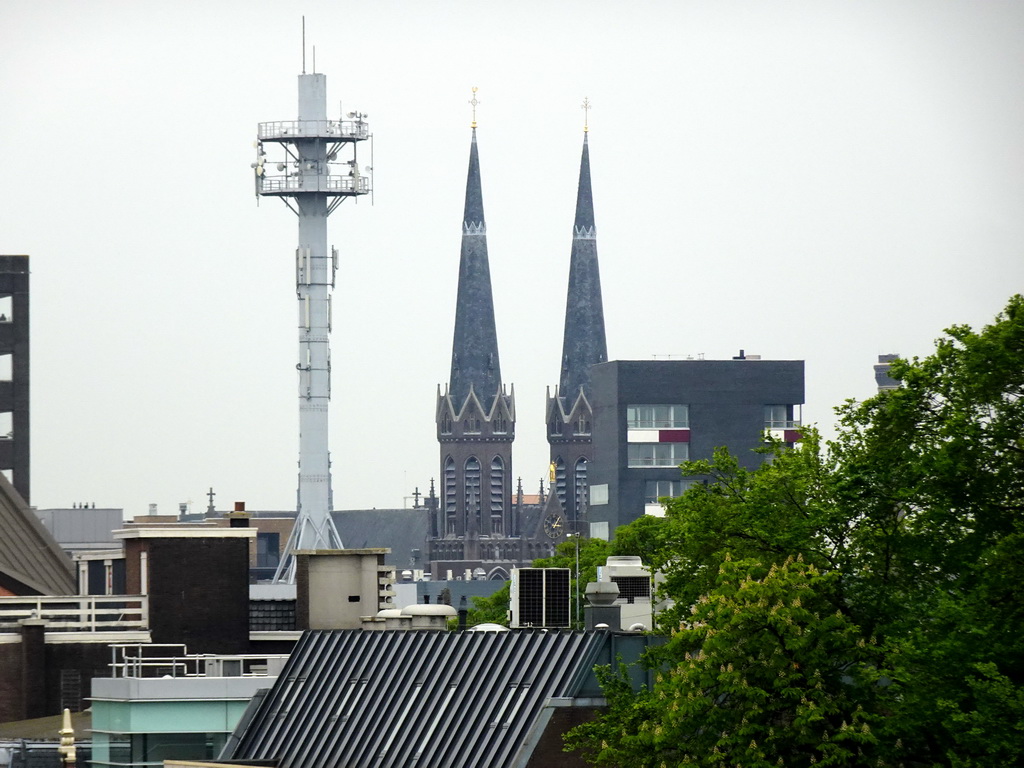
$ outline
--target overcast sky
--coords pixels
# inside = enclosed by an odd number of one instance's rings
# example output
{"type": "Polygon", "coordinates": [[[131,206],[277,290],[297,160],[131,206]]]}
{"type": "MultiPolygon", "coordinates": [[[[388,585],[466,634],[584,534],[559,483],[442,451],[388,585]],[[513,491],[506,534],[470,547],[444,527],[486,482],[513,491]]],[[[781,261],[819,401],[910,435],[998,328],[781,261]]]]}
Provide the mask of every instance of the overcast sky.
{"type": "Polygon", "coordinates": [[[43,508],[89,501],[142,515],[150,502],[169,514],[187,500],[201,511],[211,485],[221,510],[242,499],[253,509],[294,509],[298,450],[295,216],[277,200],[254,201],[251,164],[257,122],[296,118],[296,76],[302,68],[301,15],[306,15],[307,67],[327,74],[329,113],[367,111],[374,134],[374,201],[346,202],[330,218],[329,239],[343,256],[334,301],[332,439],[335,508],[396,507],[439,473],[434,418],[436,388],[449,373],[473,86],[478,86],[479,144],[502,377],[515,387],[518,418],[513,473],[533,493],[548,464],[543,422],[545,387],[557,383],[585,96],[589,98],[592,174],[610,360],[695,355],[728,359],[742,349],[768,359],[806,359],[806,420],[831,431],[836,403],[872,395],[877,354],[927,355],[942,329],[954,323],[985,324],[1024,283],[1024,3],[965,0],[558,2],[63,2],[0,0],[0,253],[31,255],[33,504],[43,508]]]}

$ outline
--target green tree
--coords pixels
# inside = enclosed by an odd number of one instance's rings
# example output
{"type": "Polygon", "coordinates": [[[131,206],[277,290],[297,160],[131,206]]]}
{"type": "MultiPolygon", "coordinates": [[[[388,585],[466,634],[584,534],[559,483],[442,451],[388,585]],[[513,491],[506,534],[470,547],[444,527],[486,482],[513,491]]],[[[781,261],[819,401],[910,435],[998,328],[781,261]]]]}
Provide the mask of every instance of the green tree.
{"type": "Polygon", "coordinates": [[[872,704],[871,671],[880,651],[862,638],[859,628],[833,606],[836,573],[823,573],[812,565],[793,559],[766,568],[756,560],[732,561],[728,556],[718,569],[716,587],[690,607],[690,616],[665,645],[652,652],[652,660],[663,667],[653,690],[634,695],[622,675],[602,674],[617,717],[583,725],[572,733],[567,746],[583,748],[595,764],[640,766],[683,765],[740,765],[746,768],[770,768],[784,755],[786,766],[854,766],[876,764],[878,739],[872,725],[880,719],[872,704]]]}
{"type": "MultiPolygon", "coordinates": [[[[886,562],[875,557],[873,567],[888,574],[884,592],[867,580],[857,599],[874,599],[879,606],[890,654],[892,720],[916,754],[929,755],[935,764],[962,766],[1010,765],[1024,763],[1024,711],[1021,686],[1024,682],[1024,602],[1017,587],[1024,570],[1024,298],[1015,295],[995,322],[978,333],[965,326],[952,326],[936,344],[935,353],[924,360],[898,361],[892,371],[903,387],[863,403],[849,403],[840,410],[842,431],[833,449],[842,472],[840,490],[843,503],[890,522],[892,543],[886,562]]],[[[885,533],[877,529],[860,544],[864,563],[870,563],[870,545],[885,533]]]]}
{"type": "Polygon", "coordinates": [[[660,625],[671,627],[671,640],[646,661],[661,671],[652,690],[635,693],[611,669],[604,672],[610,706],[606,716],[574,732],[571,741],[605,764],[816,765],[994,766],[1024,764],[1024,603],[1018,589],[1024,566],[1024,299],[1015,295],[995,323],[977,332],[963,326],[950,327],[929,358],[895,362],[891,372],[903,385],[863,402],[841,406],[839,438],[823,447],[812,429],[796,450],[769,444],[770,460],[756,470],[745,470],[724,450],[711,461],[683,464],[683,473],[710,478],[669,503],[665,519],[646,519],[617,532],[618,539],[646,546],[645,558],[666,574],[665,590],[677,605],[660,625]],[[808,701],[822,718],[796,728],[806,713],[808,701]],[[775,670],[778,680],[765,678],[781,656],[795,666],[775,670]],[[785,631],[764,629],[784,615],[785,631]]]}
{"type": "Polygon", "coordinates": [[[505,626],[509,626],[510,589],[509,582],[506,581],[498,590],[488,597],[471,597],[471,606],[467,614],[467,626],[474,626],[485,623],[491,623],[505,626]]]}

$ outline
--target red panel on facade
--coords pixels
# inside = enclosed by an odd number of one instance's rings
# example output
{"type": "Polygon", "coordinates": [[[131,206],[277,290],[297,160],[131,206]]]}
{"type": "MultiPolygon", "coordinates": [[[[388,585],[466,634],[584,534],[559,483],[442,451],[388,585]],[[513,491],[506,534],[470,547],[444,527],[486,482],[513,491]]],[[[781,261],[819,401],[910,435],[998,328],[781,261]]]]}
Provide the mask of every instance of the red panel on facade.
{"type": "Polygon", "coordinates": [[[688,443],[690,439],[690,431],[686,429],[663,430],[659,430],[659,443],[688,443]]]}
{"type": "Polygon", "coordinates": [[[797,442],[802,440],[802,433],[798,430],[784,430],[784,442],[797,442]]]}

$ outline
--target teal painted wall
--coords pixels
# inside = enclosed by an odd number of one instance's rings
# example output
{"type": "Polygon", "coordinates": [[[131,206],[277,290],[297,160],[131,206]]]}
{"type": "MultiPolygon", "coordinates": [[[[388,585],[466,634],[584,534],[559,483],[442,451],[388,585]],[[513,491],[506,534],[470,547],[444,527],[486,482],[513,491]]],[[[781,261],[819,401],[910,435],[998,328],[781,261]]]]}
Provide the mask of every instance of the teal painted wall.
{"type": "Polygon", "coordinates": [[[151,701],[117,702],[94,700],[92,704],[93,712],[92,727],[94,732],[122,733],[228,733],[233,730],[249,701],[220,701],[210,700],[188,701],[151,701]]]}

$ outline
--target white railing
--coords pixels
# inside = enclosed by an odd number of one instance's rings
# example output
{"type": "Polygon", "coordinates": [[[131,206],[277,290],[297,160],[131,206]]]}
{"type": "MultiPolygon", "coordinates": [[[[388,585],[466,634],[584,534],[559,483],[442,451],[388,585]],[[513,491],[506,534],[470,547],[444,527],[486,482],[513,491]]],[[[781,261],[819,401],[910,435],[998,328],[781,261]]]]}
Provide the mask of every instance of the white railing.
{"type": "Polygon", "coordinates": [[[266,122],[258,124],[258,139],[265,140],[304,138],[351,139],[361,140],[369,138],[369,126],[367,122],[360,120],[352,121],[326,120],[286,121],[266,122]]]}
{"type": "Polygon", "coordinates": [[[47,630],[92,632],[148,629],[148,596],[120,595],[104,596],[88,596],[60,597],[0,597],[0,631],[15,631],[19,629],[19,622],[25,619],[39,619],[47,622],[47,630]]]}
{"type": "Polygon", "coordinates": [[[678,420],[664,419],[660,420],[650,419],[636,419],[627,421],[627,429],[689,429],[688,419],[682,420],[678,420]]]}
{"type": "Polygon", "coordinates": [[[793,420],[767,420],[765,423],[765,430],[776,430],[795,429],[801,427],[801,421],[795,419],[793,420]]]}
{"type": "Polygon", "coordinates": [[[276,676],[283,667],[288,658],[288,654],[188,654],[186,645],[152,644],[112,645],[111,678],[161,678],[169,676],[173,678],[194,677],[259,677],[276,676]]]}
{"type": "Polygon", "coordinates": [[[258,177],[259,192],[264,194],[302,192],[322,192],[348,194],[367,194],[370,190],[370,180],[368,176],[328,175],[318,175],[305,177],[301,176],[266,176],[258,177]]]}

